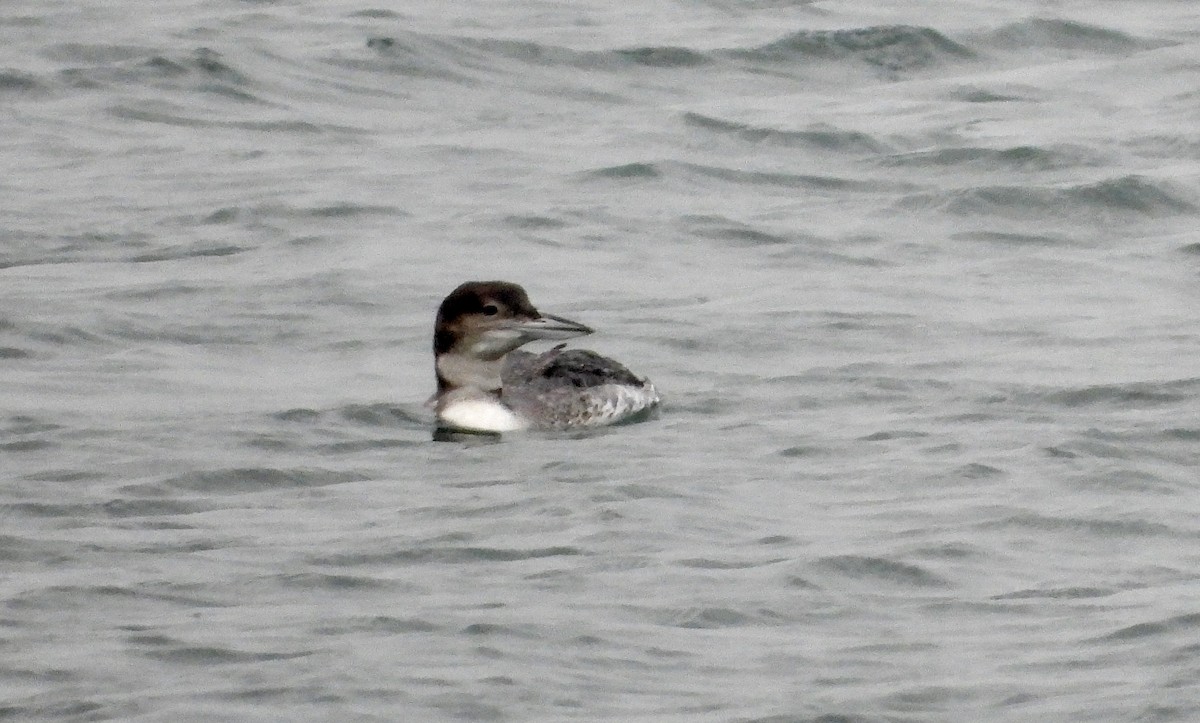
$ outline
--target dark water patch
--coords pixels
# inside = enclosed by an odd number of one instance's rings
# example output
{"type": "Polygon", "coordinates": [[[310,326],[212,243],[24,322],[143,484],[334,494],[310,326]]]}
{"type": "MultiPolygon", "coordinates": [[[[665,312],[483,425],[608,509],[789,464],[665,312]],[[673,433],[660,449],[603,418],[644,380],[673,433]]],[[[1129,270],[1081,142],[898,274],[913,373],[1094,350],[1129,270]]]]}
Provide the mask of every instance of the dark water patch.
{"type": "Polygon", "coordinates": [[[351,127],[292,120],[229,120],[224,118],[216,119],[189,114],[182,109],[159,101],[148,101],[138,106],[116,104],[109,107],[106,112],[116,120],[133,121],[195,129],[223,129],[244,130],[267,133],[322,134],[329,132],[352,134],[360,132],[351,127]]]}
{"type": "Polygon", "coordinates": [[[679,46],[635,46],[592,51],[580,51],[560,46],[521,40],[405,33],[371,38],[367,42],[367,47],[389,60],[388,70],[422,78],[476,82],[482,74],[495,75],[520,73],[526,76],[530,70],[540,68],[566,68],[590,71],[619,72],[632,66],[667,70],[697,68],[712,64],[716,59],[712,54],[679,46]]]}
{"type": "Polygon", "coordinates": [[[319,420],[323,414],[319,411],[305,408],[295,408],[275,413],[271,415],[274,419],[289,422],[311,422],[319,420]]]}
{"type": "MultiPolygon", "coordinates": [[[[850,312],[822,311],[819,316],[821,328],[839,331],[869,331],[876,332],[894,330],[898,328],[908,328],[917,321],[913,315],[890,312],[850,312]]],[[[841,377],[834,379],[822,375],[822,381],[842,381],[841,377]]],[[[855,377],[853,381],[871,381],[865,377],[855,377]]],[[[796,381],[805,382],[805,377],[797,377],[796,381]]]]}
{"type": "Polygon", "coordinates": [[[297,450],[302,446],[295,441],[266,434],[257,434],[252,436],[244,441],[245,446],[255,449],[275,452],[279,452],[297,450]]]}
{"type": "Polygon", "coordinates": [[[916,587],[947,587],[949,582],[919,566],[878,557],[851,555],[824,557],[817,561],[818,566],[838,574],[861,580],[870,580],[916,587]]]}
{"type": "Polygon", "coordinates": [[[114,86],[148,86],[161,89],[178,89],[216,94],[242,102],[266,103],[249,90],[253,85],[251,78],[235,68],[218,52],[210,48],[202,47],[176,54],[163,54],[153,49],[134,46],[68,44],[51,47],[45,54],[61,63],[72,66],[58,71],[58,82],[69,88],[88,90],[114,86]]]}
{"type": "Polygon", "coordinates": [[[361,204],[350,202],[343,202],[329,205],[314,207],[306,212],[312,216],[318,218],[347,218],[354,219],[366,216],[378,215],[393,217],[407,216],[408,214],[397,207],[381,205],[361,204]]]}
{"type": "Polygon", "coordinates": [[[908,196],[898,202],[899,207],[912,209],[939,208],[949,213],[967,216],[983,214],[1028,218],[1037,213],[1070,218],[1081,217],[1100,221],[1123,217],[1142,218],[1156,216],[1171,216],[1194,212],[1195,206],[1164,183],[1157,183],[1140,176],[1125,176],[1095,183],[1064,187],[1026,186],[987,186],[935,194],[921,193],[908,196]]]}
{"type": "Polygon", "coordinates": [[[1121,591],[1113,588],[1083,587],[1063,587],[1061,588],[1027,589],[992,596],[992,600],[1058,599],[1072,600],[1077,599],[1089,599],[1105,597],[1116,594],[1121,591]]]}
{"type": "Polygon", "coordinates": [[[788,458],[808,458],[822,456],[827,456],[830,452],[827,448],[805,445],[798,445],[785,448],[779,451],[780,456],[788,458]]]}
{"type": "MultiPolygon", "coordinates": [[[[187,539],[177,535],[171,536],[162,542],[132,546],[120,544],[92,545],[84,546],[85,550],[105,555],[127,552],[150,556],[185,555],[222,549],[230,544],[229,540],[217,539],[205,533],[203,539],[187,539]]],[[[121,522],[113,526],[117,529],[141,531],[152,530],[183,531],[195,530],[195,527],[158,521],[121,522]]],[[[154,596],[144,596],[148,599],[158,599],[154,596]]]]}
{"type": "Polygon", "coordinates": [[[163,499],[157,498],[118,498],[104,503],[100,506],[103,512],[109,516],[115,518],[148,517],[182,515],[194,514],[212,509],[211,505],[198,500],[163,499]]]}
{"type": "Polygon", "coordinates": [[[95,481],[103,478],[100,473],[92,471],[83,471],[71,469],[51,469],[25,475],[22,479],[30,481],[41,482],[72,483],[84,481],[95,481]]]}
{"type": "MultiPolygon", "coordinates": [[[[1127,466],[1119,466],[1099,472],[1091,473],[1073,482],[1073,486],[1083,489],[1092,489],[1110,492],[1115,491],[1138,494],[1190,495],[1194,486],[1163,478],[1158,475],[1127,466]]],[[[1148,456],[1145,451],[1132,447],[1120,456],[1131,457],[1140,460],[1148,456]]]]}
{"type": "Polygon", "coordinates": [[[643,483],[627,483],[614,488],[608,493],[596,495],[595,501],[604,502],[614,502],[628,500],[655,499],[685,499],[686,495],[670,487],[643,483]]]}
{"type": "Polygon", "coordinates": [[[376,8],[369,8],[348,13],[348,17],[357,18],[382,19],[397,19],[407,17],[401,13],[390,9],[376,8]]]}
{"type": "Polygon", "coordinates": [[[482,562],[515,562],[562,556],[572,557],[585,554],[578,547],[556,546],[540,548],[446,547],[431,546],[374,553],[344,554],[312,559],[313,564],[346,567],[362,565],[428,563],[460,564],[482,562]]]}
{"type": "Polygon", "coordinates": [[[176,345],[203,346],[215,345],[244,346],[259,345],[268,341],[292,341],[299,333],[296,329],[306,318],[293,318],[284,314],[277,317],[247,320],[231,325],[224,320],[220,323],[201,323],[162,327],[141,325],[139,318],[131,317],[121,320],[108,330],[111,336],[118,339],[137,342],[163,342],[176,345]]]}
{"type": "MultiPolygon", "coordinates": [[[[157,530],[162,531],[189,531],[196,530],[197,526],[174,521],[169,519],[146,520],[133,524],[126,523],[118,525],[121,529],[157,530]]],[[[154,548],[164,550],[168,549],[175,550],[195,551],[217,549],[222,545],[217,542],[200,542],[196,541],[177,545],[165,545],[154,548]]]]}
{"type": "Polygon", "coordinates": [[[1078,186],[1069,189],[1070,196],[1082,202],[1104,208],[1123,210],[1146,214],[1176,214],[1193,212],[1196,208],[1194,204],[1173,194],[1162,184],[1157,184],[1142,176],[1130,175],[1093,184],[1078,186]]]}
{"type": "Polygon", "coordinates": [[[977,480],[994,478],[1004,476],[1005,472],[1001,469],[990,465],[979,463],[971,463],[955,469],[955,474],[960,477],[967,479],[977,480]]]}
{"type": "Polygon", "coordinates": [[[1123,641],[1168,635],[1177,638],[1182,634],[1193,633],[1200,630],[1200,613],[1189,613],[1156,621],[1136,624],[1122,628],[1096,639],[1098,641],[1123,641]]]}
{"type": "Polygon", "coordinates": [[[760,247],[771,249],[775,258],[780,260],[800,257],[807,261],[815,261],[825,264],[841,264],[876,267],[886,263],[874,257],[851,255],[830,250],[849,247],[845,241],[822,238],[811,234],[793,230],[782,233],[767,231],[748,224],[713,215],[686,215],[681,220],[685,222],[688,235],[720,241],[723,246],[737,246],[760,247]]]}
{"type": "Polygon", "coordinates": [[[807,590],[820,590],[823,588],[816,583],[806,578],[797,575],[787,576],[785,583],[788,587],[807,590]]]}
{"type": "Polygon", "coordinates": [[[73,234],[62,237],[63,245],[60,251],[90,251],[98,248],[115,248],[123,250],[129,249],[148,248],[156,239],[154,235],[147,231],[120,231],[96,230],[80,234],[73,234]]]}
{"type": "Polygon", "coordinates": [[[620,60],[637,65],[661,68],[687,68],[703,66],[712,62],[711,58],[703,53],[676,46],[647,46],[615,50],[613,54],[620,60]]]}
{"type": "Polygon", "coordinates": [[[913,430],[885,430],[862,436],[857,438],[857,441],[871,442],[882,441],[888,441],[902,439],[919,439],[929,437],[929,433],[913,430]]]}
{"type": "Polygon", "coordinates": [[[1084,534],[1106,539],[1153,536],[1178,536],[1178,531],[1168,525],[1137,519],[1110,519],[1050,516],[1028,513],[1015,515],[992,523],[985,523],[984,527],[1015,527],[1050,532],[1064,532],[1074,534],[1084,534]]]}
{"type": "Polygon", "coordinates": [[[73,520],[89,519],[95,511],[93,507],[85,503],[61,502],[56,503],[48,502],[15,502],[0,506],[0,511],[29,517],[48,518],[65,518],[73,520]]]}
{"type": "MultiPolygon", "coordinates": [[[[346,406],[336,410],[339,416],[348,421],[368,426],[375,426],[394,427],[398,425],[405,427],[418,427],[424,429],[431,421],[423,408],[418,409],[400,405],[383,404],[357,405],[346,406]]],[[[286,421],[298,421],[293,418],[286,421]]],[[[306,412],[311,410],[301,410],[306,412]]]]}
{"type": "Polygon", "coordinates": [[[1163,430],[1162,437],[1171,441],[1178,441],[1193,442],[1200,441],[1200,428],[1172,428],[1163,430]]]}
{"type": "Polygon", "coordinates": [[[182,62],[183,67],[196,71],[208,77],[236,85],[245,86],[250,84],[250,78],[234,68],[225,60],[221,54],[209,48],[202,47],[197,49],[182,62]]]}
{"type": "Polygon", "coordinates": [[[942,686],[923,685],[884,696],[883,705],[892,710],[926,714],[935,711],[947,711],[958,710],[974,702],[978,693],[973,687],[969,690],[942,686]]]}
{"type": "Polygon", "coordinates": [[[1028,146],[1016,146],[1005,148],[993,148],[968,146],[943,148],[932,150],[889,155],[877,160],[881,165],[893,167],[911,167],[924,168],[976,166],[986,170],[1002,168],[1025,171],[1044,171],[1087,166],[1101,166],[1109,163],[1086,148],[1067,146],[1050,147],[1028,146]]]}
{"type": "Polygon", "coordinates": [[[1063,459],[1074,459],[1078,457],[1078,454],[1061,446],[1048,446],[1043,448],[1043,450],[1049,457],[1063,459]]]}
{"type": "MultiPolygon", "coordinates": [[[[56,668],[43,668],[39,669],[17,668],[5,664],[0,673],[6,678],[37,683],[67,684],[79,679],[78,672],[56,668]]],[[[0,620],[0,627],[8,627],[19,628],[25,626],[14,621],[0,620]]]]}
{"type": "Polygon", "coordinates": [[[374,578],[358,575],[323,573],[299,573],[276,576],[272,579],[278,582],[282,587],[306,590],[317,590],[350,591],[384,589],[392,587],[391,583],[374,578]]]}
{"type": "MultiPolygon", "coordinates": [[[[1200,140],[1193,135],[1174,133],[1149,133],[1130,138],[1120,143],[1120,147],[1138,156],[1149,158],[1175,160],[1200,158],[1200,140]]],[[[1199,91],[1195,97],[1180,98],[1178,102],[1189,107],[1194,106],[1196,98],[1200,96],[1199,91]]]]}
{"type": "Polygon", "coordinates": [[[685,124],[717,134],[729,135],[748,142],[794,147],[801,147],[855,154],[879,153],[886,151],[888,147],[868,134],[856,131],[845,131],[826,125],[817,125],[805,130],[783,130],[723,120],[692,112],[685,112],[682,117],[685,124]]]}
{"type": "Polygon", "coordinates": [[[336,442],[317,445],[314,449],[319,452],[331,454],[354,454],[371,451],[389,449],[424,446],[425,441],[419,441],[396,439],[384,439],[357,440],[336,442]]]}
{"type": "Polygon", "coordinates": [[[64,43],[47,46],[39,54],[48,59],[64,63],[83,63],[97,65],[119,63],[143,57],[150,51],[146,48],[139,46],[92,43],[64,43]]]}
{"type": "Polygon", "coordinates": [[[1147,408],[1176,403],[1195,397],[1200,390],[1200,379],[1192,380],[1152,383],[1137,383],[1098,385],[1080,388],[1050,391],[1041,395],[1044,401],[1057,405],[1073,408],[1097,406],[1117,406],[1123,408],[1147,408]]]}
{"type": "MultiPolygon", "coordinates": [[[[878,723],[886,718],[870,717],[851,714],[825,713],[814,715],[782,714],[770,715],[764,717],[742,718],[736,719],[736,723],[878,723]]],[[[840,678],[834,679],[822,678],[819,682],[831,685],[840,685],[860,682],[856,679],[848,679],[840,678]]]]}
{"type": "Polygon", "coordinates": [[[784,236],[771,233],[719,216],[685,216],[683,220],[688,224],[688,230],[691,235],[707,238],[738,245],[760,246],[783,245],[791,243],[791,239],[784,236]]]}
{"type": "Polygon", "coordinates": [[[219,209],[208,214],[200,219],[199,223],[206,225],[213,225],[229,223],[238,219],[241,215],[241,209],[234,207],[227,207],[219,209]]]}
{"type": "Polygon", "coordinates": [[[755,541],[757,544],[768,545],[790,544],[797,543],[796,539],[787,535],[778,534],[762,537],[755,541]]]}
{"type": "MultiPolygon", "coordinates": [[[[765,171],[748,171],[708,165],[688,163],[677,163],[671,165],[686,174],[713,179],[744,186],[769,186],[781,188],[815,191],[878,191],[891,184],[881,181],[860,181],[831,176],[765,171]]],[[[902,184],[905,188],[909,188],[909,184],[902,184]]]]}
{"type": "Polygon", "coordinates": [[[1099,459],[1114,460],[1125,460],[1135,457],[1140,457],[1144,455],[1144,450],[1130,440],[1099,433],[1094,429],[1084,434],[1085,439],[1075,441],[1060,445],[1054,449],[1059,453],[1054,456],[1069,458],[1077,458],[1085,456],[1099,459]]]}
{"type": "MultiPolygon", "coordinates": [[[[560,46],[521,40],[424,34],[415,32],[401,32],[369,38],[365,44],[376,60],[364,68],[421,79],[448,81],[470,86],[496,82],[496,78],[522,78],[522,85],[527,85],[529,73],[543,69],[565,69],[589,72],[623,72],[630,68],[647,68],[667,71],[704,67],[717,61],[713,54],[678,46],[639,46],[590,51],[581,51],[560,46]]],[[[594,102],[612,102],[620,99],[609,93],[573,86],[555,87],[554,95],[594,102]]],[[[364,70],[363,64],[350,61],[350,65],[364,70]]]]}
{"type": "Polygon", "coordinates": [[[466,626],[460,631],[464,634],[474,636],[506,636],[527,639],[536,639],[542,637],[534,632],[531,626],[515,626],[492,623],[474,623],[466,626]]]}
{"type": "Polygon", "coordinates": [[[604,167],[585,172],[584,176],[602,179],[635,180],[657,179],[664,175],[655,163],[636,162],[614,166],[604,167]]]}
{"type": "Polygon", "coordinates": [[[126,288],[117,290],[104,294],[104,298],[116,300],[153,301],[192,296],[212,291],[202,287],[172,282],[173,283],[137,288],[126,288]]]}
{"type": "MultiPolygon", "coordinates": [[[[484,723],[510,720],[510,708],[491,705],[477,697],[477,692],[447,692],[430,698],[429,703],[438,713],[437,717],[442,720],[454,720],[484,723]]],[[[493,658],[501,658],[505,656],[492,649],[480,648],[475,651],[482,656],[493,658]]],[[[462,685],[456,681],[455,687],[462,685]]]]}
{"type": "MultiPolygon", "coordinates": [[[[0,562],[17,563],[35,563],[45,565],[51,565],[66,562],[69,558],[59,549],[61,545],[10,535],[0,534],[0,562]]],[[[0,516],[5,512],[4,507],[0,507],[0,516]]]]}
{"type": "Polygon", "coordinates": [[[1068,245],[1072,244],[1071,240],[1065,237],[1047,234],[1038,234],[992,231],[972,231],[952,234],[950,238],[954,240],[980,242],[1017,248],[1026,247],[1052,247],[1068,245]]]}
{"type": "Polygon", "coordinates": [[[159,661],[175,664],[194,665],[221,665],[241,663],[258,663],[307,657],[314,654],[313,651],[304,651],[280,653],[276,652],[249,652],[221,646],[195,646],[182,645],[166,649],[141,651],[143,655],[159,661]]]}
{"type": "MultiPolygon", "coordinates": [[[[444,519],[448,518],[465,519],[496,516],[503,513],[517,512],[528,507],[528,501],[524,500],[519,502],[488,504],[473,506],[463,506],[460,502],[447,506],[416,508],[412,511],[418,514],[430,516],[436,519],[444,519]]],[[[473,490],[479,487],[472,487],[473,490]]]]}
{"type": "Polygon", "coordinates": [[[64,429],[62,425],[25,415],[13,415],[7,420],[7,424],[0,430],[0,437],[27,435],[58,431],[64,429]]]}
{"type": "Polygon", "coordinates": [[[261,467],[233,468],[199,471],[168,478],[152,486],[159,490],[184,490],[208,493],[243,493],[277,489],[285,489],[327,486],[362,480],[363,476],[358,474],[311,468],[284,469],[261,467]]]}
{"type": "Polygon", "coordinates": [[[426,633],[437,632],[441,630],[441,626],[418,618],[401,618],[382,615],[370,617],[355,617],[335,625],[326,625],[315,628],[314,632],[324,635],[338,636],[354,632],[362,632],[388,634],[426,633]]]}
{"type": "Polygon", "coordinates": [[[161,634],[139,632],[135,634],[127,636],[125,639],[127,643],[134,645],[153,647],[178,646],[182,642],[177,639],[161,634]]]}
{"type": "Polygon", "coordinates": [[[49,702],[42,704],[0,706],[0,720],[7,719],[18,721],[89,721],[118,720],[135,712],[135,708],[127,704],[116,705],[111,703],[104,703],[85,698],[75,699],[71,694],[66,694],[71,700],[49,702]]]}
{"type": "Polygon", "coordinates": [[[1101,26],[1060,19],[1031,18],[1003,26],[997,29],[980,35],[979,40],[990,47],[1001,49],[1026,51],[1037,47],[1055,51],[1084,51],[1101,54],[1121,54],[1136,50],[1163,46],[1167,44],[1138,38],[1129,34],[1101,26]]]}
{"type": "Polygon", "coordinates": [[[825,31],[800,31],[754,49],[726,51],[730,57],[761,63],[791,63],[815,60],[832,61],[854,60],[890,73],[908,72],[975,57],[969,48],[954,41],[931,28],[910,26],[876,26],[866,28],[825,31]]]}
{"type": "Polygon", "coordinates": [[[575,65],[590,54],[576,52],[562,47],[528,41],[507,39],[454,36],[422,36],[424,47],[440,50],[443,54],[429,53],[429,57],[441,57],[447,59],[460,70],[493,72],[509,72],[509,65],[502,61],[512,61],[527,66],[542,66],[575,65]]]}
{"type": "Polygon", "coordinates": [[[116,601],[122,604],[132,601],[146,601],[163,602],[188,608],[227,607],[228,603],[220,602],[193,594],[197,590],[207,589],[199,585],[191,586],[159,586],[167,589],[161,590],[151,586],[130,587],[115,585],[79,586],[73,585],[57,585],[28,591],[8,599],[4,605],[14,609],[63,610],[92,609],[109,601],[116,601]]]}
{"type": "Polygon", "coordinates": [[[965,560],[985,557],[986,553],[976,546],[964,543],[949,542],[942,544],[928,546],[915,549],[913,553],[927,559],[952,560],[965,560]]]}
{"type": "Polygon", "coordinates": [[[1027,99],[1023,96],[1007,93],[1002,93],[990,90],[986,88],[974,86],[965,86],[953,89],[948,95],[948,99],[972,103],[992,103],[1015,102],[1027,99]]]}
{"type": "Polygon", "coordinates": [[[35,452],[42,451],[59,447],[60,445],[54,442],[47,440],[16,440],[18,441],[0,442],[0,451],[12,453],[35,452]]]}
{"type": "Polygon", "coordinates": [[[253,103],[265,106],[269,104],[262,100],[252,93],[242,89],[221,84],[201,84],[196,87],[195,90],[228,99],[245,103],[253,103]]]}
{"type": "Polygon", "coordinates": [[[444,39],[413,33],[404,33],[395,35],[371,37],[366,42],[366,46],[382,63],[373,68],[369,65],[365,68],[380,70],[386,73],[422,80],[447,81],[470,85],[477,84],[461,66],[470,58],[465,48],[461,48],[451,39],[444,39]]]}
{"type": "Polygon", "coordinates": [[[88,262],[125,261],[129,253],[136,253],[150,247],[154,238],[147,232],[116,232],[94,231],[81,234],[54,235],[42,234],[19,234],[16,238],[26,243],[9,245],[0,251],[0,269],[26,266],[88,262]]]}
{"type": "Polygon", "coordinates": [[[283,701],[292,702],[302,699],[317,704],[326,704],[333,703],[345,705],[350,705],[350,697],[321,692],[324,687],[286,686],[251,686],[221,692],[216,696],[220,699],[243,702],[248,702],[261,706],[271,705],[283,701]]]}
{"type": "Polygon", "coordinates": [[[523,230],[541,230],[560,229],[568,226],[567,222],[557,218],[532,214],[528,215],[511,215],[504,217],[503,222],[507,225],[511,227],[523,230]]]}
{"type": "Polygon", "coordinates": [[[155,55],[148,58],[143,62],[142,67],[151,74],[156,76],[168,78],[183,76],[189,72],[188,67],[185,63],[177,61],[161,55],[155,55]]]}
{"type": "Polygon", "coordinates": [[[384,36],[370,37],[366,42],[366,47],[381,52],[390,52],[397,48],[399,42],[397,38],[384,36]]]}
{"type": "Polygon", "coordinates": [[[687,629],[716,629],[733,628],[761,624],[762,620],[757,616],[726,607],[688,607],[690,608],[657,610],[653,611],[652,616],[658,624],[687,629]]]}
{"type": "Polygon", "coordinates": [[[438,426],[433,430],[432,441],[440,443],[453,443],[465,447],[488,446],[503,443],[502,434],[495,432],[472,431],[447,428],[442,426],[438,426]]]}
{"type": "Polygon", "coordinates": [[[449,483],[445,486],[456,489],[483,489],[504,487],[519,484],[524,480],[509,478],[492,478],[468,482],[449,483]]]}
{"type": "Polygon", "coordinates": [[[335,132],[341,134],[350,134],[359,133],[359,130],[352,127],[341,125],[319,124],[306,121],[284,120],[275,120],[271,121],[242,121],[212,122],[211,126],[268,133],[315,134],[323,134],[329,132],[335,132]]]}
{"type": "Polygon", "coordinates": [[[250,250],[244,247],[233,245],[213,245],[201,244],[192,246],[162,249],[139,254],[129,257],[128,261],[135,263],[146,263],[168,261],[192,258],[219,257],[232,256],[250,250]]]}
{"type": "Polygon", "coordinates": [[[781,562],[779,558],[766,560],[746,561],[720,560],[709,558],[687,558],[679,560],[676,564],[682,567],[709,570],[734,570],[747,569],[769,565],[781,562]]]}
{"type": "Polygon", "coordinates": [[[133,121],[197,129],[211,127],[217,124],[192,116],[188,116],[162,108],[136,107],[120,104],[109,106],[107,113],[116,120],[127,121],[133,121]]]}
{"type": "Polygon", "coordinates": [[[11,69],[0,70],[0,93],[28,93],[34,91],[43,89],[44,87],[33,75],[11,69]]]}

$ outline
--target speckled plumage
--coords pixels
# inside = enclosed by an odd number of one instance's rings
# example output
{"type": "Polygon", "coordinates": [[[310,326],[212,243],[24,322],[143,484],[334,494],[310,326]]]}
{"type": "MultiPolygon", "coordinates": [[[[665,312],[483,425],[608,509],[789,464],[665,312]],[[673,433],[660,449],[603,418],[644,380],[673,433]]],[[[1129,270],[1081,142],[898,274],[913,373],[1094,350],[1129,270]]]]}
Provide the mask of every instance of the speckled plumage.
{"type": "Polygon", "coordinates": [[[435,325],[434,348],[438,387],[434,400],[439,422],[445,428],[484,432],[506,432],[521,429],[564,429],[596,427],[641,420],[659,406],[661,400],[653,384],[613,360],[591,351],[563,349],[562,345],[540,355],[516,350],[533,340],[565,339],[592,333],[590,328],[564,318],[538,312],[519,285],[498,281],[463,283],[446,297],[439,309],[435,325]]]}
{"type": "Polygon", "coordinates": [[[538,427],[555,429],[602,426],[639,419],[659,405],[660,398],[653,384],[646,379],[638,377],[622,364],[589,350],[565,350],[561,346],[540,355],[515,350],[509,354],[502,372],[501,401],[523,417],[536,420],[538,427]]]}

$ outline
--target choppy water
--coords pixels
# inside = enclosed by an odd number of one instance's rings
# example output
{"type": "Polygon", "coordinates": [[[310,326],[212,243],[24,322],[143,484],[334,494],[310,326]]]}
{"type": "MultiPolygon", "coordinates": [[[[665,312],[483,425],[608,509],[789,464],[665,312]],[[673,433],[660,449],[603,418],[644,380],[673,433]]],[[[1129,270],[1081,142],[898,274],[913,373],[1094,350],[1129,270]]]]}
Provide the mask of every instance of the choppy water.
{"type": "Polygon", "coordinates": [[[10,0],[0,10],[0,187],[0,717],[15,720],[698,720],[727,721],[1196,720],[1200,715],[1200,368],[1197,363],[1200,256],[1200,8],[1185,2],[842,3],[769,1],[404,3],[302,2],[83,3],[10,0]],[[493,445],[433,444],[424,401],[433,389],[429,341],[434,307],[451,287],[474,277],[523,282],[538,305],[601,329],[586,342],[653,378],[668,400],[660,420],[583,436],[518,436],[493,445]]]}

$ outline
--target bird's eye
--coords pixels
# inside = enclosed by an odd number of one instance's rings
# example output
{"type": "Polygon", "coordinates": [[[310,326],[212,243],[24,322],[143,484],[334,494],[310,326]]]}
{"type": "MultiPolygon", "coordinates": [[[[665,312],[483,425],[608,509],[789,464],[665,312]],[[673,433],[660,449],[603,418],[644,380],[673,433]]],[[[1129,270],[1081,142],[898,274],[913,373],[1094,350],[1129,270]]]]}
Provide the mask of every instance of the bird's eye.
{"type": "Polygon", "coordinates": [[[498,307],[494,304],[486,304],[482,310],[483,314],[489,316],[493,316],[499,313],[498,307]]]}

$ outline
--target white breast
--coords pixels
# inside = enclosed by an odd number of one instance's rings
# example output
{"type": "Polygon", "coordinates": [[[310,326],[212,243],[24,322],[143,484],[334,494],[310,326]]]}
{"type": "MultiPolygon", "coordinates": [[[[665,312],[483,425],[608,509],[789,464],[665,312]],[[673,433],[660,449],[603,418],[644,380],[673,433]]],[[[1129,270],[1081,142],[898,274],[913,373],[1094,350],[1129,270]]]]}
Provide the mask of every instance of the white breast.
{"type": "Polygon", "coordinates": [[[458,429],[485,432],[509,432],[524,429],[529,426],[527,422],[494,398],[483,398],[474,397],[451,401],[438,411],[438,419],[446,426],[458,429]]]}

